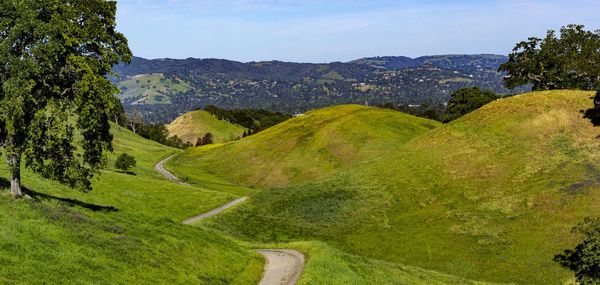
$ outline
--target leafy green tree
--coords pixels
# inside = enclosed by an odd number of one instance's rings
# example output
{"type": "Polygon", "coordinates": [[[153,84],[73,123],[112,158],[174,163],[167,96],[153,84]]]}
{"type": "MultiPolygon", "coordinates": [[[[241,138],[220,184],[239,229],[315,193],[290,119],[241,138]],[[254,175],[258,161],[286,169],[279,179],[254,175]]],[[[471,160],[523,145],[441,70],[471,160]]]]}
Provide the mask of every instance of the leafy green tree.
{"type": "Polygon", "coordinates": [[[590,90],[600,88],[600,30],[594,31],[586,31],[584,25],[569,25],[560,29],[560,36],[556,36],[556,31],[550,30],[544,39],[532,37],[517,44],[509,56],[509,61],[499,66],[499,71],[508,72],[503,82],[507,88],[513,88],[531,83],[533,90],[578,89],[590,90]]]}
{"type": "Polygon", "coordinates": [[[452,94],[447,107],[446,113],[443,118],[443,122],[447,123],[475,110],[498,98],[493,92],[482,90],[477,87],[469,87],[467,88],[463,88],[456,91],[452,94]]]}
{"type": "Polygon", "coordinates": [[[117,159],[115,163],[115,167],[118,169],[122,170],[126,173],[128,173],[130,169],[136,166],[136,161],[134,157],[126,153],[122,153],[117,159]]]}
{"type": "Polygon", "coordinates": [[[115,30],[116,3],[112,1],[98,0],[2,0],[0,6],[0,143],[4,147],[11,176],[11,190],[14,196],[22,196],[20,174],[22,158],[27,167],[47,178],[84,190],[91,190],[90,179],[98,172],[105,160],[104,152],[112,150],[109,115],[120,104],[114,97],[118,90],[107,78],[114,64],[130,61],[131,55],[126,38],[115,30]],[[81,135],[78,152],[73,142],[76,132],[81,135]]]}
{"type": "Polygon", "coordinates": [[[583,241],[574,248],[566,250],[561,254],[555,256],[554,261],[574,272],[577,280],[580,284],[585,285],[600,284],[600,218],[586,218],[583,223],[578,224],[577,226],[573,228],[573,232],[583,236],[583,241]]]}

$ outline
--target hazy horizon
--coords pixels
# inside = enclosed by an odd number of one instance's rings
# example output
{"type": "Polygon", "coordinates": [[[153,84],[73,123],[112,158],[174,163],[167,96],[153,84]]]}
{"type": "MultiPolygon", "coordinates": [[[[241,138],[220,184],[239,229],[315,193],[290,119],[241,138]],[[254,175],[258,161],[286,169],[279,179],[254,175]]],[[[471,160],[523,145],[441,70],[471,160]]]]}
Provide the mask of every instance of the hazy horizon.
{"type": "MultiPolygon", "coordinates": [[[[226,58],[206,57],[188,57],[182,58],[168,57],[164,57],[150,58],[144,57],[134,54],[134,57],[142,58],[148,60],[177,60],[196,59],[203,60],[210,59],[223,60],[227,60],[245,63],[256,62],[266,62],[275,61],[295,63],[320,64],[324,64],[338,62],[346,63],[351,61],[365,58],[386,57],[408,57],[403,55],[381,55],[365,56],[353,59],[346,61],[335,61],[321,62],[299,61],[287,61],[276,59],[265,60],[253,61],[240,61],[226,58]]],[[[461,54],[455,53],[453,54],[427,54],[413,57],[409,57],[410,58],[415,59],[421,57],[433,56],[437,56],[468,55],[484,55],[503,56],[507,56],[500,54],[482,53],[476,54],[461,54]]]]}
{"type": "Polygon", "coordinates": [[[161,58],[217,58],[244,62],[277,60],[282,61],[320,63],[340,61],[344,62],[364,57],[381,56],[407,56],[412,58],[427,55],[452,54],[508,54],[517,42],[532,36],[543,37],[548,29],[557,29],[568,24],[584,24],[588,30],[600,29],[600,17],[595,16],[600,4],[590,0],[571,1],[539,0],[476,1],[472,0],[447,1],[443,0],[413,1],[392,1],[386,0],[364,1],[334,0],[330,1],[300,0],[221,0],[192,1],[178,0],[120,0],[118,4],[118,29],[128,37],[131,48],[136,56],[152,59],[161,58]]]}

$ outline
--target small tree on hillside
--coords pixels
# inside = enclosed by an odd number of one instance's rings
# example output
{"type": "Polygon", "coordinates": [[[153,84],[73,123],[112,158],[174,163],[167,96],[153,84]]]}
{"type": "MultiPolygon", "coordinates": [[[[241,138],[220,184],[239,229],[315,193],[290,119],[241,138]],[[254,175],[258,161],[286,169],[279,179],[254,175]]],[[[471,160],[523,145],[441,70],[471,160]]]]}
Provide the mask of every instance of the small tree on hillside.
{"type": "Polygon", "coordinates": [[[112,150],[109,115],[118,105],[114,98],[118,91],[108,78],[113,65],[130,61],[131,55],[126,38],[115,30],[116,1],[99,0],[47,0],[43,1],[25,0],[2,0],[0,4],[0,145],[4,148],[11,178],[11,191],[16,198],[22,196],[21,183],[21,164],[23,159],[27,167],[46,178],[56,180],[71,187],[75,187],[85,190],[91,190],[91,179],[100,169],[104,161],[104,152],[112,150]],[[79,153],[73,143],[77,132],[82,138],[78,143],[79,153]]]}
{"type": "Polygon", "coordinates": [[[126,153],[122,153],[117,159],[115,163],[115,167],[127,173],[129,172],[129,169],[134,168],[136,165],[136,161],[134,157],[126,153]]]}
{"type": "Polygon", "coordinates": [[[594,31],[586,31],[584,25],[569,25],[560,29],[560,36],[556,36],[556,31],[550,30],[544,39],[532,37],[517,44],[509,56],[509,61],[499,66],[499,71],[508,73],[504,80],[506,88],[512,88],[531,83],[533,90],[572,89],[579,89],[590,90],[600,88],[600,30],[594,31]]]}
{"type": "Polygon", "coordinates": [[[204,137],[200,138],[198,138],[196,144],[194,145],[199,146],[211,144],[213,143],[214,137],[212,133],[209,132],[205,134],[204,137]]]}
{"type": "Polygon", "coordinates": [[[475,110],[498,98],[492,91],[484,91],[477,87],[470,87],[457,90],[452,94],[447,107],[446,113],[443,118],[443,122],[447,123],[475,110]]]}
{"type": "Polygon", "coordinates": [[[573,249],[566,250],[561,254],[555,256],[554,261],[574,272],[576,278],[580,285],[585,285],[600,284],[600,218],[586,218],[583,223],[580,224],[573,228],[573,232],[583,236],[583,241],[573,249]]]}

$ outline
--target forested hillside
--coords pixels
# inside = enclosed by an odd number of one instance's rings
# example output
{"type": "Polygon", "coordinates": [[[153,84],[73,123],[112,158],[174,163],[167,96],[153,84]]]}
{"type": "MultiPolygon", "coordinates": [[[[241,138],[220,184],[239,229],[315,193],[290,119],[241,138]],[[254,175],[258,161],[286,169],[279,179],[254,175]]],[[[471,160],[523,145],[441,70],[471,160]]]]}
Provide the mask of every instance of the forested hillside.
{"type": "Polygon", "coordinates": [[[403,57],[384,57],[364,58],[346,63],[338,62],[325,64],[297,63],[275,61],[246,63],[217,59],[163,59],[149,60],[135,57],[131,64],[117,66],[113,69],[120,75],[118,82],[122,88],[121,99],[128,111],[134,108],[141,112],[149,123],[166,123],[186,112],[211,105],[227,108],[259,108],[289,113],[302,113],[308,110],[331,105],[353,103],[375,105],[389,103],[438,106],[446,102],[453,91],[466,86],[476,86],[499,93],[521,93],[523,89],[508,90],[502,86],[502,74],[497,72],[498,67],[508,59],[504,56],[494,55],[443,55],[421,57],[414,59],[403,57]],[[161,78],[155,83],[144,78],[151,76],[161,78]]]}

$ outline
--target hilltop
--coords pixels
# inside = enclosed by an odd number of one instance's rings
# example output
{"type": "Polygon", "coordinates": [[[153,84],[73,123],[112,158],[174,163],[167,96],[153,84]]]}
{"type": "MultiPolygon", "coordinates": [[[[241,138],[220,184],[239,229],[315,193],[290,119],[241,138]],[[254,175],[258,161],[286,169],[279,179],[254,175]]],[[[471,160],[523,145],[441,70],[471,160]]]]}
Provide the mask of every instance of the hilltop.
{"type": "MultiPolygon", "coordinates": [[[[231,109],[255,108],[294,114],[322,107],[343,104],[363,104],[367,102],[371,105],[390,103],[436,106],[445,103],[453,91],[466,86],[477,86],[500,93],[520,92],[525,89],[507,90],[502,86],[502,74],[497,72],[498,66],[507,60],[505,56],[493,55],[440,55],[415,58],[401,57],[387,57],[365,58],[349,62],[317,63],[301,63],[274,61],[252,62],[245,63],[220,59],[159,59],[151,60],[135,57],[131,64],[114,66],[114,70],[120,75],[120,79],[114,79],[120,86],[129,86],[134,77],[147,77],[157,73],[164,76],[165,87],[157,86],[160,91],[159,100],[143,99],[148,96],[122,89],[121,99],[126,109],[137,108],[148,122],[159,123],[170,122],[181,114],[210,105],[231,109]],[[176,89],[172,84],[180,85],[176,89]]],[[[133,89],[154,92],[153,86],[138,86],[133,89]]]]}
{"type": "Polygon", "coordinates": [[[213,134],[215,143],[221,143],[238,139],[242,137],[246,129],[238,125],[232,124],[224,120],[220,120],[206,111],[200,110],[189,112],[180,116],[166,126],[170,136],[176,136],[184,142],[188,142],[191,144],[195,144],[198,138],[202,138],[205,134],[209,133],[213,134]]]}
{"type": "Polygon", "coordinates": [[[552,261],[553,256],[574,243],[570,228],[586,216],[597,215],[600,208],[600,165],[598,132],[580,111],[591,107],[593,92],[575,91],[549,91],[529,93],[498,100],[449,124],[416,132],[402,140],[390,126],[397,126],[397,115],[391,114],[370,121],[371,116],[349,116],[343,111],[358,107],[344,107],[315,111],[319,120],[306,119],[293,128],[301,120],[291,120],[274,128],[292,132],[265,131],[265,135],[221,146],[191,150],[169,166],[174,171],[188,175],[193,182],[204,170],[238,183],[262,186],[263,190],[252,196],[246,204],[206,224],[242,239],[269,241],[321,240],[350,253],[392,262],[407,264],[478,280],[530,284],[561,284],[570,279],[570,274],[552,261]],[[331,159],[327,166],[313,170],[312,158],[300,159],[306,153],[331,159]],[[350,159],[350,164],[331,155],[327,147],[331,142],[340,147],[350,159]],[[329,122],[343,121],[343,117],[361,118],[334,129],[329,122]],[[235,162],[241,173],[230,174],[223,161],[235,162]],[[263,145],[277,154],[263,162],[263,145]],[[274,166],[288,166],[289,171],[274,171],[274,166]],[[327,133],[315,131],[323,128],[336,131],[327,133]],[[352,149],[357,145],[373,150],[352,149]],[[297,144],[297,138],[302,138],[303,144],[297,144]],[[312,151],[304,152],[307,144],[312,151]]]}
{"type": "Polygon", "coordinates": [[[440,125],[438,122],[415,117],[391,110],[354,105],[341,105],[309,112],[239,141],[221,146],[188,149],[184,155],[179,157],[169,165],[178,165],[177,170],[187,177],[194,177],[199,166],[207,171],[249,186],[279,186],[318,179],[329,176],[344,169],[348,169],[393,149],[405,142],[440,125]]]}

